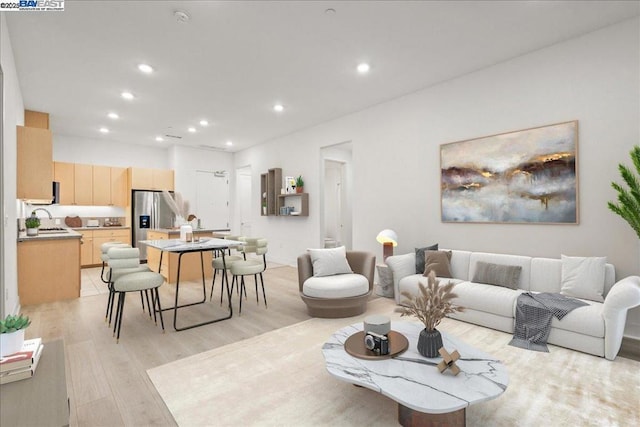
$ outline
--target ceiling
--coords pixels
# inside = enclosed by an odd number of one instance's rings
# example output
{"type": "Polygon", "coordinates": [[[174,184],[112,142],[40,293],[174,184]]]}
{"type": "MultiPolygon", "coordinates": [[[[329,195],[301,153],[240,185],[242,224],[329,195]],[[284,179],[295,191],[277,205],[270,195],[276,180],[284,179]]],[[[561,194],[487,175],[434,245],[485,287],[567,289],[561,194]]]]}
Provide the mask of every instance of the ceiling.
{"type": "Polygon", "coordinates": [[[91,144],[99,140],[166,147],[175,144],[235,151],[315,125],[633,17],[640,15],[640,1],[412,1],[273,1],[65,1],[65,12],[8,12],[6,16],[23,98],[26,109],[49,112],[53,134],[83,137],[91,144]],[[152,65],[156,71],[147,76],[136,69],[139,63],[152,65]],[[361,62],[370,63],[370,73],[360,76],[355,67],[361,62]],[[191,17],[188,22],[178,22],[173,12],[184,11],[191,17]],[[129,89],[136,97],[131,102],[121,98],[120,93],[129,89]],[[273,110],[274,103],[281,103],[286,109],[279,114],[273,110]],[[106,115],[115,111],[121,118],[113,120],[106,115]],[[202,118],[209,121],[207,128],[197,124],[202,118]],[[109,134],[99,133],[99,127],[108,127],[109,134]],[[198,128],[196,133],[187,132],[189,125],[198,128]],[[155,142],[158,135],[164,136],[165,142],[155,142]]]}

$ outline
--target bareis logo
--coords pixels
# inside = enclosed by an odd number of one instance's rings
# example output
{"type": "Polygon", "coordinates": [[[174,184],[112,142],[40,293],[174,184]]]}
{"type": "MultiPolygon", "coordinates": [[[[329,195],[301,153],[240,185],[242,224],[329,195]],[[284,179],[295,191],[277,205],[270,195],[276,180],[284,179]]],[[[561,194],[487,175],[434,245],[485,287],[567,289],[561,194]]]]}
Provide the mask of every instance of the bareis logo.
{"type": "Polygon", "coordinates": [[[64,11],[64,0],[20,0],[4,2],[0,0],[0,12],[9,11],[64,11]]]}

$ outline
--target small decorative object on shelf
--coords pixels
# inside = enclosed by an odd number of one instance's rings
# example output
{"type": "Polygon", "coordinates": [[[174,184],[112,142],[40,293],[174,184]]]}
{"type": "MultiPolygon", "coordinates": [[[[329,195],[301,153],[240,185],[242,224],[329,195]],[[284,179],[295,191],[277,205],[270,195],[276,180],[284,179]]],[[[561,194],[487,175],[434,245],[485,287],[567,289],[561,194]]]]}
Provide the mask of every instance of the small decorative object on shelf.
{"type": "Polygon", "coordinates": [[[304,191],[304,181],[301,175],[299,175],[295,180],[295,185],[296,193],[303,193],[304,191]]]}
{"type": "Polygon", "coordinates": [[[440,373],[443,373],[446,369],[450,369],[454,375],[459,375],[460,369],[455,363],[460,357],[459,351],[455,350],[451,353],[447,352],[447,350],[443,348],[439,348],[439,352],[443,359],[437,366],[440,373]]]}
{"type": "Polygon", "coordinates": [[[440,281],[436,279],[435,272],[431,271],[428,276],[427,287],[420,281],[419,286],[420,294],[416,296],[412,296],[409,292],[405,291],[401,293],[405,298],[401,303],[403,307],[397,307],[395,311],[401,313],[401,316],[407,316],[412,315],[416,317],[423,323],[425,327],[420,333],[417,346],[419,353],[425,357],[433,358],[438,356],[438,351],[442,346],[442,338],[440,333],[436,328],[447,314],[464,311],[464,308],[453,304],[452,300],[458,296],[452,291],[456,283],[450,282],[443,286],[440,286],[440,281]]]}
{"type": "Polygon", "coordinates": [[[41,223],[39,219],[36,215],[35,212],[32,212],[30,217],[26,218],[25,220],[26,234],[29,236],[37,236],[38,234],[38,227],[39,227],[41,223]]]}

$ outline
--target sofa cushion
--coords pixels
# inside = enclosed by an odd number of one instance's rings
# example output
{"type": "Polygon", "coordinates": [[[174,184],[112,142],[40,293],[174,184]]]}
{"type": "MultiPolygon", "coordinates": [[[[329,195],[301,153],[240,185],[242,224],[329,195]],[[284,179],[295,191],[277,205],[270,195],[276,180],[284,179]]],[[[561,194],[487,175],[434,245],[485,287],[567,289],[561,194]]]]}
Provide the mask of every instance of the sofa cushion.
{"type": "Polygon", "coordinates": [[[348,263],[346,256],[346,248],[343,246],[337,248],[321,249],[307,249],[312,262],[313,274],[316,277],[321,277],[342,274],[352,273],[352,269],[348,263]]]}
{"type": "Polygon", "coordinates": [[[358,296],[366,294],[369,290],[369,283],[367,278],[362,275],[354,273],[342,274],[323,277],[309,277],[303,284],[303,294],[310,297],[323,298],[341,298],[358,296]]]}
{"type": "MultiPolygon", "coordinates": [[[[418,285],[421,280],[424,284],[425,280],[426,280],[422,274],[415,274],[404,277],[398,281],[398,287],[400,294],[403,292],[408,292],[413,295],[419,295],[420,293],[418,285]]],[[[436,277],[440,282],[443,285],[447,284],[450,281],[457,284],[463,282],[463,280],[452,278],[446,278],[436,277]]],[[[405,299],[404,296],[400,296],[400,303],[405,299]]]]}
{"type": "Polygon", "coordinates": [[[521,291],[502,287],[471,282],[466,281],[459,283],[454,287],[453,292],[459,296],[453,300],[455,304],[463,307],[507,317],[515,318],[515,303],[517,298],[521,291]]]}
{"type": "Polygon", "coordinates": [[[438,250],[438,245],[437,243],[433,245],[420,248],[415,248],[415,264],[416,268],[415,273],[420,274],[424,273],[425,267],[425,250],[438,250]]]}
{"type": "Polygon", "coordinates": [[[434,271],[437,277],[450,278],[452,277],[450,266],[450,262],[452,255],[452,251],[439,251],[425,250],[425,263],[424,276],[428,276],[431,271],[434,271]]]}
{"type": "Polygon", "coordinates": [[[476,269],[472,281],[476,283],[481,283],[506,287],[512,289],[517,289],[519,282],[519,278],[522,270],[522,266],[514,266],[490,263],[481,261],[476,264],[476,269]]]}
{"type": "Polygon", "coordinates": [[[571,257],[562,255],[561,289],[560,293],[564,295],[599,302],[604,302],[603,293],[604,289],[606,257],[571,257]]]}
{"type": "Polygon", "coordinates": [[[582,300],[590,305],[577,308],[568,313],[561,321],[554,317],[552,319],[552,328],[556,328],[600,338],[604,337],[605,333],[605,328],[603,316],[602,317],[603,304],[586,300],[582,300]]]}

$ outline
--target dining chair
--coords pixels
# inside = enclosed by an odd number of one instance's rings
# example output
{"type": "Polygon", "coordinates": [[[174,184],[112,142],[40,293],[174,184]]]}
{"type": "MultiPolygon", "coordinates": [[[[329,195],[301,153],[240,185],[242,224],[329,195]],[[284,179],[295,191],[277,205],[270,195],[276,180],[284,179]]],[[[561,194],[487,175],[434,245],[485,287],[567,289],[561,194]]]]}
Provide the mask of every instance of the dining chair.
{"type": "MultiPolygon", "coordinates": [[[[109,292],[106,312],[105,313],[105,322],[107,322],[107,327],[111,325],[115,295],[113,284],[115,280],[123,275],[151,271],[147,264],[140,264],[139,253],[139,249],[133,248],[129,245],[125,244],[118,244],[104,243],[103,245],[111,245],[106,247],[106,253],[102,254],[102,260],[105,262],[108,269],[106,279],[109,292]],[[114,249],[134,249],[134,251],[111,251],[114,249]],[[119,258],[110,259],[115,256],[119,258]]],[[[143,312],[144,312],[144,300],[146,296],[149,318],[152,313],[148,292],[141,289],[140,295],[143,312]]]]}
{"type": "Polygon", "coordinates": [[[253,275],[255,284],[257,305],[259,304],[258,285],[258,277],[259,275],[266,309],[267,305],[266,296],[264,285],[263,274],[267,266],[266,259],[266,254],[268,250],[268,243],[266,238],[245,238],[245,244],[241,250],[245,256],[252,253],[262,258],[247,258],[243,260],[236,261],[231,264],[230,269],[233,276],[231,287],[231,291],[233,291],[234,286],[238,286],[240,291],[240,297],[239,314],[241,314],[242,308],[242,296],[247,297],[244,277],[248,275],[253,275]]]}
{"type": "MultiPolygon", "coordinates": [[[[229,282],[227,272],[232,264],[237,261],[245,260],[246,258],[245,254],[241,252],[240,247],[236,247],[235,250],[239,255],[231,255],[231,249],[229,249],[229,253],[224,258],[224,263],[222,257],[218,256],[212,259],[212,265],[214,270],[210,295],[210,301],[212,298],[217,274],[220,272],[221,278],[221,285],[220,304],[222,305],[225,286],[225,280],[228,286],[229,282]]],[[[225,236],[224,239],[245,242],[245,237],[243,236],[225,236]]]]}

